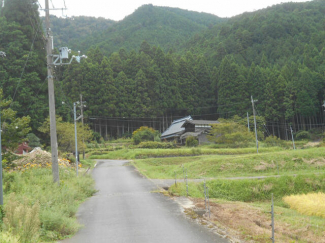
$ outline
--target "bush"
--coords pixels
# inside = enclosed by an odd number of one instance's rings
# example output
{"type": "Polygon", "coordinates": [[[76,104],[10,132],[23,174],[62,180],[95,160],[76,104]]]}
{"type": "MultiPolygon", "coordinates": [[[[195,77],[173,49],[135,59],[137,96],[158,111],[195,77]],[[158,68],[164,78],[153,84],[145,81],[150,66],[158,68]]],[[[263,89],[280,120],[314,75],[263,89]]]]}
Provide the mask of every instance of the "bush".
{"type": "Polygon", "coordinates": [[[145,126],[141,127],[133,132],[132,136],[134,144],[137,145],[141,142],[146,141],[154,141],[156,136],[156,140],[157,139],[157,135],[160,133],[152,128],[146,127],[148,126],[145,126]]]}
{"type": "Polygon", "coordinates": [[[194,147],[198,146],[198,141],[195,137],[191,136],[190,136],[186,138],[186,146],[189,147],[194,147]]]}
{"type": "Polygon", "coordinates": [[[277,146],[280,147],[284,147],[286,145],[285,141],[284,141],[280,139],[275,136],[271,136],[273,135],[270,136],[265,139],[266,146],[267,145],[269,147],[273,147],[277,146]]]}
{"type": "MultiPolygon", "coordinates": [[[[208,136],[209,140],[218,144],[227,144],[231,146],[239,147],[243,146],[246,147],[250,142],[254,142],[255,140],[255,136],[253,132],[248,132],[247,127],[238,123],[231,121],[223,120],[218,124],[213,124],[210,133],[208,136]]],[[[260,134],[257,135],[260,136],[260,134]]]]}
{"type": "Polygon", "coordinates": [[[310,133],[307,131],[298,131],[295,136],[296,136],[296,139],[299,140],[306,139],[310,139],[311,137],[310,133]]]}
{"type": "Polygon", "coordinates": [[[155,149],[165,149],[174,148],[177,146],[173,143],[159,142],[152,141],[148,141],[146,142],[142,142],[136,147],[140,148],[155,149]]]}

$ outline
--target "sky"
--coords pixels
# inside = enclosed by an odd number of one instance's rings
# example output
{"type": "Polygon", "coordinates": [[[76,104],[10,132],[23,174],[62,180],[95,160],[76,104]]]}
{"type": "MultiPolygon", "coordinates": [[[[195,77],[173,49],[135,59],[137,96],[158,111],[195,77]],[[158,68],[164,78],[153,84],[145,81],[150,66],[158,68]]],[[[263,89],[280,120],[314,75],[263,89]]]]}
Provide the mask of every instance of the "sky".
{"type": "MultiPolygon", "coordinates": [[[[50,7],[61,8],[66,5],[67,9],[62,15],[62,11],[51,11],[50,13],[59,17],[65,15],[69,17],[74,16],[83,16],[102,17],[117,21],[121,20],[128,15],[132,14],[136,9],[145,4],[152,4],[156,6],[165,6],[200,12],[210,13],[222,17],[231,17],[246,12],[250,12],[284,2],[305,2],[308,0],[296,0],[292,1],[288,0],[200,0],[198,1],[190,0],[116,0],[112,1],[108,0],[92,0],[88,1],[84,0],[50,0],[50,7]]],[[[38,0],[43,8],[45,4],[45,0],[38,0]]]]}

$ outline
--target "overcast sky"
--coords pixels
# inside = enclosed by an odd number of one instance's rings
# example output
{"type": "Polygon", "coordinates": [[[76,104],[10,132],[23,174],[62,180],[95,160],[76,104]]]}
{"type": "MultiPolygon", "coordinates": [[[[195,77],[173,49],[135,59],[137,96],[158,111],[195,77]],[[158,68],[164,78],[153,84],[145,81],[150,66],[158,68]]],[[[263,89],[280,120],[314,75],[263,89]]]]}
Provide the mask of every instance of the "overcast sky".
{"type": "MultiPolygon", "coordinates": [[[[64,7],[64,1],[68,10],[63,13],[69,17],[82,15],[85,16],[102,17],[118,21],[123,19],[126,16],[131,14],[139,7],[145,4],[152,4],[156,6],[166,6],[201,12],[211,13],[220,17],[231,17],[245,12],[249,12],[253,11],[284,2],[305,2],[308,0],[296,0],[292,1],[288,0],[200,0],[196,1],[192,0],[131,0],[88,0],[90,1],[82,0],[50,0],[50,5],[52,8],[52,3],[55,8],[60,8],[64,7]]],[[[54,14],[58,16],[62,16],[62,11],[51,11],[51,14],[54,14]]],[[[44,8],[44,0],[39,0],[39,1],[44,8]]]]}

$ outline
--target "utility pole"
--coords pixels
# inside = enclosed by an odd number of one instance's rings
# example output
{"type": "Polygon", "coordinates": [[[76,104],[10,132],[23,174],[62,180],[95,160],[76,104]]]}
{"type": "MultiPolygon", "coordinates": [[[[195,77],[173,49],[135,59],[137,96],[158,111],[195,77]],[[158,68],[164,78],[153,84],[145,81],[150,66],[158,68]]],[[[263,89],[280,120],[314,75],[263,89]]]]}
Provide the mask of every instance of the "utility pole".
{"type": "MultiPolygon", "coordinates": [[[[2,145],[1,141],[2,137],[1,136],[2,132],[1,117],[1,110],[0,113],[0,206],[4,205],[3,204],[3,188],[2,171],[2,145]]],[[[0,51],[0,56],[4,57],[7,55],[4,52],[0,51]]]]}
{"type": "Polygon", "coordinates": [[[3,189],[2,174],[2,149],[1,138],[2,140],[1,135],[2,131],[1,126],[1,111],[0,113],[0,205],[3,205],[3,189]]]}
{"type": "Polygon", "coordinates": [[[255,132],[256,140],[257,154],[258,152],[258,140],[257,135],[256,120],[255,109],[254,102],[258,100],[253,100],[253,98],[251,95],[251,100],[253,109],[254,121],[255,132]]]}
{"type": "Polygon", "coordinates": [[[76,165],[76,173],[78,177],[78,153],[77,138],[77,126],[76,122],[77,124],[76,111],[76,103],[80,103],[79,102],[75,102],[73,103],[74,107],[74,117],[75,133],[75,149],[76,165]]]}
{"type": "Polygon", "coordinates": [[[59,175],[58,158],[57,137],[56,126],[55,105],[54,88],[54,84],[52,72],[52,66],[53,68],[52,61],[52,38],[50,34],[51,30],[50,27],[49,0],[45,0],[45,7],[46,19],[45,17],[46,25],[46,32],[47,44],[46,48],[47,52],[47,62],[48,84],[49,104],[50,126],[51,147],[52,161],[52,171],[54,184],[55,183],[59,184],[59,175]]]}
{"type": "Polygon", "coordinates": [[[296,149],[295,146],[293,134],[292,126],[290,126],[291,133],[292,137],[293,146],[294,150],[296,149]]]}
{"type": "MultiPolygon", "coordinates": [[[[83,109],[84,107],[82,99],[82,94],[80,94],[80,102],[81,116],[82,122],[82,126],[83,128],[84,124],[83,109]]],[[[83,148],[83,159],[85,159],[85,152],[84,147],[83,148]]],[[[82,139],[83,143],[83,146],[84,146],[84,136],[82,139]]]]}
{"type": "Polygon", "coordinates": [[[247,111],[247,120],[248,128],[248,132],[250,132],[249,123],[249,115],[247,111]]]}

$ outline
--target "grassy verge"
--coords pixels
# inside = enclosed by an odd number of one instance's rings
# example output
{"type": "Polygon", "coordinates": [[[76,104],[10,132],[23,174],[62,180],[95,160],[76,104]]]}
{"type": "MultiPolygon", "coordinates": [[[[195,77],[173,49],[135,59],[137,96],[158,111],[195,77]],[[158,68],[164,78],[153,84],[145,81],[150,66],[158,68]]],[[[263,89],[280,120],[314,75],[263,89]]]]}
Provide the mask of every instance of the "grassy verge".
{"type": "MultiPolygon", "coordinates": [[[[253,202],[270,201],[272,193],[274,196],[275,202],[279,203],[283,206],[282,198],[287,195],[308,193],[311,192],[320,192],[325,191],[325,174],[316,175],[312,174],[310,175],[302,175],[294,177],[290,176],[285,176],[277,178],[269,178],[257,180],[253,179],[247,180],[212,180],[206,182],[206,186],[209,187],[209,192],[210,198],[217,198],[232,201],[253,202]]],[[[191,182],[188,187],[189,195],[190,197],[204,198],[204,187],[203,183],[195,183],[191,182]]],[[[186,187],[184,183],[180,183],[176,186],[174,185],[169,188],[170,192],[177,195],[186,195],[186,187]]]]}
{"type": "Polygon", "coordinates": [[[74,218],[80,203],[95,192],[93,188],[94,183],[92,178],[88,175],[76,177],[74,169],[65,167],[60,169],[60,185],[53,184],[52,172],[50,168],[36,168],[8,173],[4,173],[4,215],[1,234],[0,235],[1,242],[15,242],[15,238],[21,239],[18,242],[53,242],[57,240],[65,238],[76,233],[80,226],[74,218]],[[33,232],[32,236],[27,232],[33,232]]]}
{"type": "Polygon", "coordinates": [[[325,168],[325,160],[323,156],[325,152],[325,148],[313,148],[297,150],[266,152],[258,154],[230,155],[218,155],[200,156],[188,157],[166,158],[152,158],[133,161],[140,172],[151,178],[170,179],[175,177],[175,171],[178,178],[183,177],[183,165],[187,172],[189,178],[221,178],[230,177],[270,175],[283,175],[304,174],[324,172],[325,168]]]}
{"type": "MultiPolygon", "coordinates": [[[[98,155],[94,154],[89,157],[91,159],[142,159],[147,158],[168,157],[192,156],[203,155],[230,155],[251,154],[256,153],[256,149],[254,148],[225,149],[215,149],[207,147],[191,148],[186,148],[182,148],[172,149],[123,149],[115,151],[107,152],[103,154],[98,155]]],[[[261,153],[273,152],[277,151],[281,151],[284,149],[277,147],[272,147],[270,148],[262,148],[258,151],[261,153]]]]}

